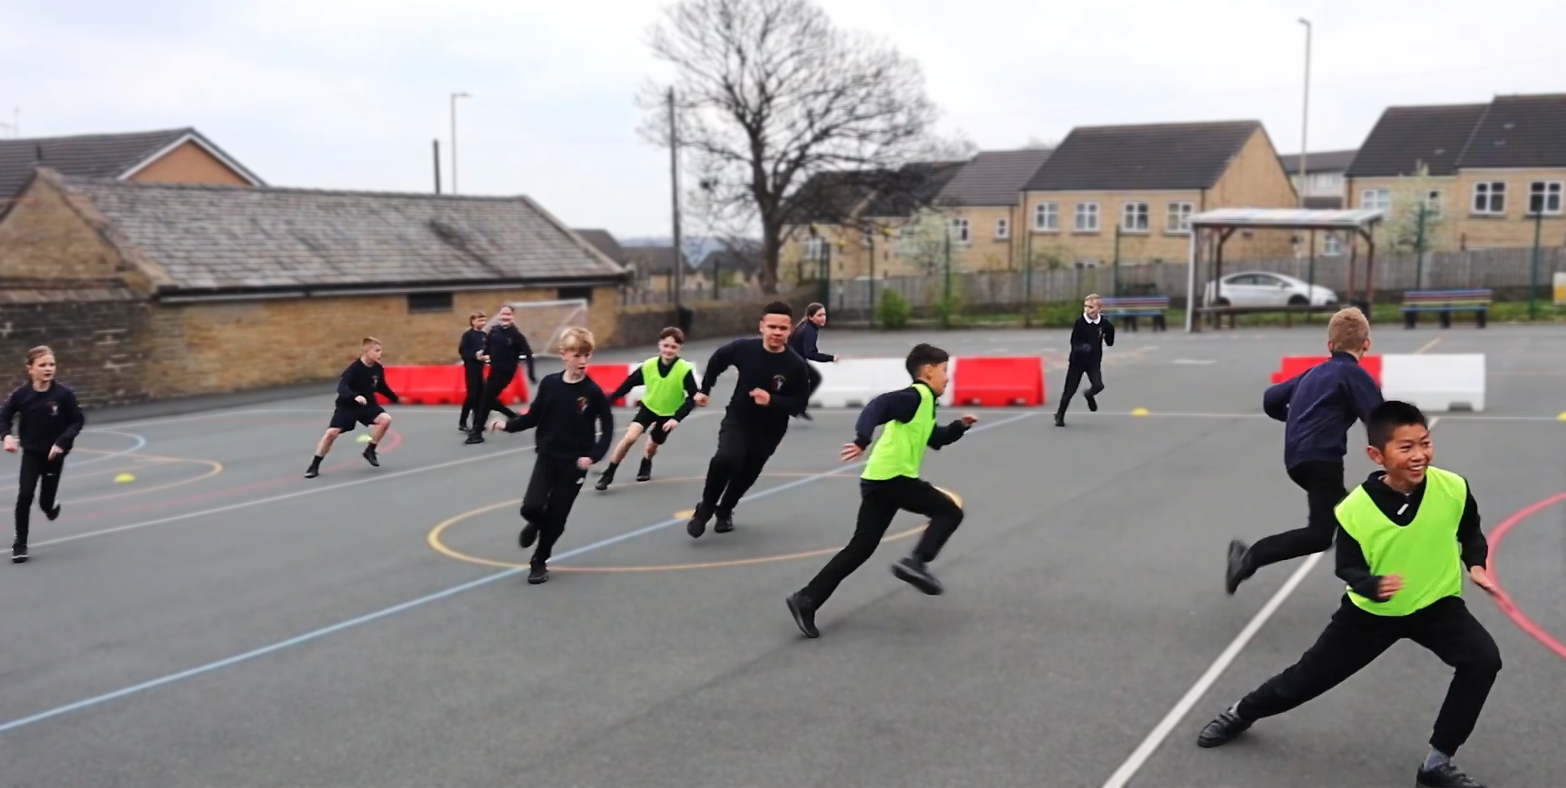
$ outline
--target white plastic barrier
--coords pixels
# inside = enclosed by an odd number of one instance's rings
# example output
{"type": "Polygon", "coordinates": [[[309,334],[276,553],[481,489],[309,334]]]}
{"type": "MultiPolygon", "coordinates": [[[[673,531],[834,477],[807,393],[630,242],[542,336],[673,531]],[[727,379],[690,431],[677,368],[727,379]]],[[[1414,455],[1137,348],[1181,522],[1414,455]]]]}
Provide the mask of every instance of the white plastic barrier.
{"type": "MultiPolygon", "coordinates": [[[[811,400],[810,407],[862,407],[881,394],[909,386],[912,381],[906,369],[904,359],[894,358],[856,359],[840,359],[835,362],[808,362],[822,375],[822,383],[811,400]]],[[[953,388],[949,385],[938,401],[943,406],[951,404],[953,388]]],[[[951,359],[948,364],[948,379],[955,378],[956,359],[951,359]]]]}
{"type": "MultiPolygon", "coordinates": [[[[645,391],[645,386],[640,385],[632,388],[627,394],[624,399],[626,406],[633,408],[638,406],[645,391]]],[[[702,372],[696,364],[692,361],[692,372],[699,388],[702,378],[702,372]]],[[[641,367],[642,363],[627,364],[627,377],[641,367]]]]}
{"type": "Polygon", "coordinates": [[[1408,401],[1426,412],[1469,411],[1480,412],[1485,409],[1486,377],[1486,357],[1482,354],[1432,354],[1428,355],[1395,354],[1382,356],[1381,388],[1384,399],[1408,401]]]}

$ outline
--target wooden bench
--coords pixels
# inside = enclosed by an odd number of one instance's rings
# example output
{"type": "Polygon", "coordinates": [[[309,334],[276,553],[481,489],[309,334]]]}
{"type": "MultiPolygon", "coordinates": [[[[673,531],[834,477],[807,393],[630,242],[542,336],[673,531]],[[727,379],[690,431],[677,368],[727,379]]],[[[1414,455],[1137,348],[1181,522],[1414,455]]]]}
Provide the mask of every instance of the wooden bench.
{"type": "Polygon", "coordinates": [[[1451,324],[1451,315],[1455,313],[1474,313],[1476,326],[1482,329],[1486,325],[1488,309],[1492,301],[1492,291],[1488,289],[1463,289],[1459,290],[1439,290],[1409,291],[1405,293],[1401,309],[1404,318],[1405,328],[1414,329],[1421,313],[1437,313],[1441,328],[1449,328],[1451,324]]]}
{"type": "Polygon", "coordinates": [[[1111,318],[1125,318],[1131,331],[1138,331],[1137,320],[1141,316],[1150,318],[1155,331],[1166,331],[1165,317],[1169,306],[1169,298],[1165,296],[1135,296],[1133,297],[1104,297],[1100,299],[1101,314],[1111,318]]]}

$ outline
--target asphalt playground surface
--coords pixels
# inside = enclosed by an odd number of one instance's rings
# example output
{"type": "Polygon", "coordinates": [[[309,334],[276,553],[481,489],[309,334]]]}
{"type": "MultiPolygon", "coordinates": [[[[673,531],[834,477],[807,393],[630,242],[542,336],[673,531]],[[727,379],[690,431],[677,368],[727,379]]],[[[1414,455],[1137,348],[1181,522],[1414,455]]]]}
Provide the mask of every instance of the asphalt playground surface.
{"type": "MultiPolygon", "coordinates": [[[[1339,602],[1329,557],[1267,568],[1231,598],[1221,589],[1225,544],[1304,524],[1305,497],[1284,475],[1281,425],[1260,415],[1260,395],[1280,355],[1321,353],[1324,328],[1121,334],[1107,354],[1100,414],[1074,401],[1065,430],[1051,426],[1066,331],[869,335],[824,331],[822,350],[847,356],[901,356],[914,341],[932,341],[959,355],[1043,355],[1049,358],[1044,409],[981,410],[978,429],[925,462],[925,477],[963,500],[968,517],[934,568],[948,592],[927,598],[888,572],[924,523],[905,513],[892,524],[894,538],[819,612],[820,640],[803,639],[783,604],[847,540],[854,522],[857,467],[836,460],[857,412],[825,410],[794,426],[726,534],[689,539],[678,514],[695,504],[733,374],[663,448],[651,483],[635,484],[633,458],[608,493],[583,490],[544,586],[525,585],[517,508],[533,459],[530,432],[463,446],[453,407],[398,407],[377,468],[368,467],[352,434],[340,439],[317,480],[301,478],[331,408],[331,393],[118,423],[94,413],[64,476],[60,521],[34,516],[32,562],[0,565],[0,784],[7,786],[1002,786],[1411,786],[1451,670],[1405,642],[1337,690],[1217,750],[1198,750],[1194,737],[1209,718],[1307,649],[1339,602]]],[[[1465,584],[1464,597],[1499,642],[1505,665],[1477,731],[1456,763],[1492,786],[1558,786],[1566,728],[1566,431],[1566,329],[1546,327],[1374,328],[1375,352],[1488,353],[1488,412],[1442,415],[1434,428],[1438,464],[1469,477],[1494,546],[1493,567],[1515,610],[1465,584]]],[[[702,365],[717,342],[695,342],[685,355],[702,365]]],[[[645,348],[599,354],[600,360],[643,359],[645,348]]],[[[1351,480],[1372,469],[1362,455],[1350,455],[1351,480]]],[[[0,475],[14,479],[16,457],[3,456],[0,475]]]]}

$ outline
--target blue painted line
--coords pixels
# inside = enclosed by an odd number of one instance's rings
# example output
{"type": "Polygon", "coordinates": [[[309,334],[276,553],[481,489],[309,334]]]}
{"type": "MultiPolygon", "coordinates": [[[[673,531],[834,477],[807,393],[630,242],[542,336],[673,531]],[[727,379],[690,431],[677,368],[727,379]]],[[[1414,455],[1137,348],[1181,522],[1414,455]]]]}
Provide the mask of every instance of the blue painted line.
{"type": "Polygon", "coordinates": [[[140,434],[110,430],[84,430],[83,432],[95,432],[125,436],[133,438],[134,442],[132,446],[121,451],[84,460],[68,460],[68,468],[79,467],[113,459],[137,452],[148,445],[148,440],[140,434]]]}
{"type": "MultiPolygon", "coordinates": [[[[49,719],[232,666],[296,646],[522,574],[525,570],[517,568],[506,570],[403,603],[230,657],[9,722],[0,725],[1,734],[49,719]]],[[[552,558],[552,563],[562,561],[647,535],[686,521],[680,518],[674,518],[570,550],[552,558]]],[[[745,496],[740,502],[750,502],[793,489],[864,465],[862,460],[823,473],[800,479],[745,496]]],[[[1015,417],[974,427],[969,434],[996,428],[1034,416],[1031,411],[1015,417]]]]}

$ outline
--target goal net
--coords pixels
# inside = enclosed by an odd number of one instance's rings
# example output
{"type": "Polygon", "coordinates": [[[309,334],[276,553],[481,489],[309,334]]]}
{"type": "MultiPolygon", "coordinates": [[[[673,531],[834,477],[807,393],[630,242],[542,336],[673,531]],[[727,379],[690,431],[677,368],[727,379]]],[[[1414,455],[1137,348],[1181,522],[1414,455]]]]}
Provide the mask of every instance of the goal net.
{"type": "Polygon", "coordinates": [[[536,357],[559,357],[558,348],[561,337],[566,330],[573,327],[587,327],[589,315],[588,304],[585,299],[564,299],[547,301],[522,301],[503,304],[512,308],[515,324],[526,338],[536,357]]]}

